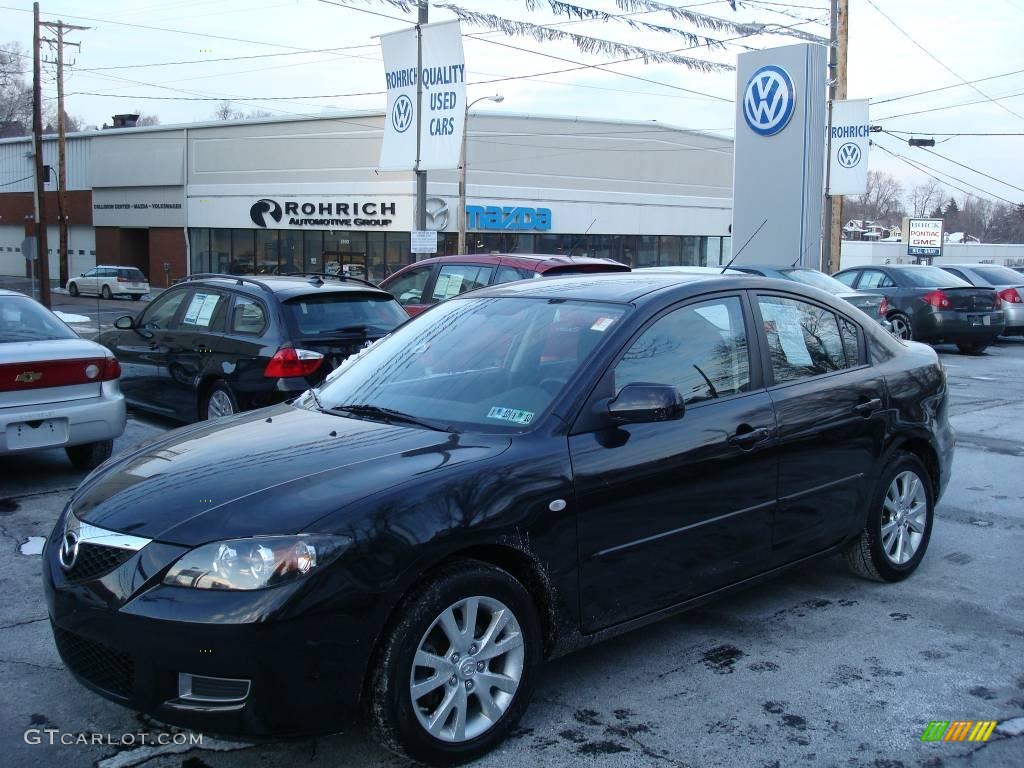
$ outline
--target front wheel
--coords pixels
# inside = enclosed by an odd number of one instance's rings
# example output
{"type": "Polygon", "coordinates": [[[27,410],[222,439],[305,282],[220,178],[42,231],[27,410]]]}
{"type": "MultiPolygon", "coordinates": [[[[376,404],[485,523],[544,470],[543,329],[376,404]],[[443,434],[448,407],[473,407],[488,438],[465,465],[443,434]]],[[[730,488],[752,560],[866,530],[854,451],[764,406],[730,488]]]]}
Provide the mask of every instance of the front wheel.
{"type": "Polygon", "coordinates": [[[986,341],[981,343],[963,343],[957,344],[958,349],[961,354],[968,355],[980,355],[986,350],[989,345],[986,341]]]}
{"type": "Polygon", "coordinates": [[[74,468],[82,470],[91,470],[97,467],[112,455],[113,440],[107,440],[83,445],[71,446],[64,449],[74,468]]]}
{"type": "Polygon", "coordinates": [[[913,330],[909,318],[901,314],[895,314],[889,317],[889,321],[891,326],[891,333],[898,338],[907,341],[913,340],[913,330]]]}
{"type": "Polygon", "coordinates": [[[929,543],[934,514],[934,496],[932,479],[922,461],[914,454],[897,452],[880,478],[872,499],[865,526],[858,538],[848,545],[844,553],[849,567],[861,576],[878,581],[895,582],[907,578],[920,564],[929,543]]]}
{"type": "Polygon", "coordinates": [[[377,652],[368,683],[367,713],[373,735],[383,746],[403,756],[437,765],[450,765],[478,758],[498,745],[518,721],[528,705],[542,656],[540,621],[527,590],[506,571],[474,560],[453,562],[399,606],[396,621],[377,652]]]}

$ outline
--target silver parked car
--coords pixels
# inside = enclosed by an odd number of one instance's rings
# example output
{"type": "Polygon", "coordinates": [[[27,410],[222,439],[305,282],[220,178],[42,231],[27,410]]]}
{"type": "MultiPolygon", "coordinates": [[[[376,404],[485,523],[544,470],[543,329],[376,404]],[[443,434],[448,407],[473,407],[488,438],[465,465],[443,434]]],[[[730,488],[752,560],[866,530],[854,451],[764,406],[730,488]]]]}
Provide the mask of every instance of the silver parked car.
{"type": "Polygon", "coordinates": [[[999,265],[973,263],[975,264],[942,264],[937,266],[975,286],[994,288],[998,293],[1005,319],[1005,328],[1002,335],[1024,335],[1024,275],[1014,269],[999,265]]]}
{"type": "Polygon", "coordinates": [[[113,440],[124,432],[126,421],[126,405],[119,386],[120,366],[111,353],[99,344],[81,338],[67,325],[35,300],[21,293],[0,289],[0,455],[58,447],[63,447],[73,465],[82,469],[93,469],[111,455],[113,440]]]}

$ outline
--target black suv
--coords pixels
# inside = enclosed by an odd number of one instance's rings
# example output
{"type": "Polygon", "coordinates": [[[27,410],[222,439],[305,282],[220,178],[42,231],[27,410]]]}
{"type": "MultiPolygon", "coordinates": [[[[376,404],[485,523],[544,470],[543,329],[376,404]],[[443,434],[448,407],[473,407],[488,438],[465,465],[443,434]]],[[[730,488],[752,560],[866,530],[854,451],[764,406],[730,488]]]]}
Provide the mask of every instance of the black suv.
{"type": "Polygon", "coordinates": [[[121,388],[130,404],[184,421],[217,417],[286,400],[317,384],[347,357],[409,319],[407,313],[391,295],[368,282],[354,278],[303,274],[255,279],[221,274],[196,274],[161,293],[138,317],[123,316],[97,339],[115,354],[122,366],[121,388]]]}

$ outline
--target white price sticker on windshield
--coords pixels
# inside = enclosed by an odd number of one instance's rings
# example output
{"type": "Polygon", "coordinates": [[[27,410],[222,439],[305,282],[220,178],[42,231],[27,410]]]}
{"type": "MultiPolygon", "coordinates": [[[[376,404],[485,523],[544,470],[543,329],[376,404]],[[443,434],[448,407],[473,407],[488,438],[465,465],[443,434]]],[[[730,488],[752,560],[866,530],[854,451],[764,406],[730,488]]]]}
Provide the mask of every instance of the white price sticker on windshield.
{"type": "Polygon", "coordinates": [[[525,425],[530,423],[534,417],[534,413],[528,411],[516,409],[497,407],[492,407],[488,413],[487,418],[512,422],[518,424],[525,425]]]}
{"type": "Polygon", "coordinates": [[[594,322],[590,329],[593,331],[603,332],[609,328],[615,321],[615,318],[607,317],[602,317],[594,322]]]}

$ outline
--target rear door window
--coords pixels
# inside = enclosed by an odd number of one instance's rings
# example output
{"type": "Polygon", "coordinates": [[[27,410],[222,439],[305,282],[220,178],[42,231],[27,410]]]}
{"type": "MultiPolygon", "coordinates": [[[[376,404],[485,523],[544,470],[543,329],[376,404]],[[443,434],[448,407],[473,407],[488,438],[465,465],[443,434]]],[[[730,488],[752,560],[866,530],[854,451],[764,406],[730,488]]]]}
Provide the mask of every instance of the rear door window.
{"type": "Polygon", "coordinates": [[[502,266],[498,268],[493,284],[498,284],[526,279],[530,279],[535,277],[536,273],[530,270],[508,266],[502,266]]]}
{"type": "Polygon", "coordinates": [[[494,266],[472,265],[446,265],[441,268],[435,282],[432,293],[431,301],[436,302],[445,300],[466,292],[488,285],[494,270],[494,266]]]}
{"type": "Polygon", "coordinates": [[[371,335],[384,335],[408,319],[408,315],[391,296],[373,293],[341,292],[333,294],[320,294],[291,299],[283,304],[287,320],[293,334],[302,337],[325,337],[341,334],[365,332],[371,335]]]}
{"type": "Polygon", "coordinates": [[[832,312],[816,305],[797,300],[773,296],[759,296],[758,301],[769,352],[774,381],[778,384],[841,370],[851,366],[847,361],[847,349],[844,345],[836,315],[832,312]]]}

